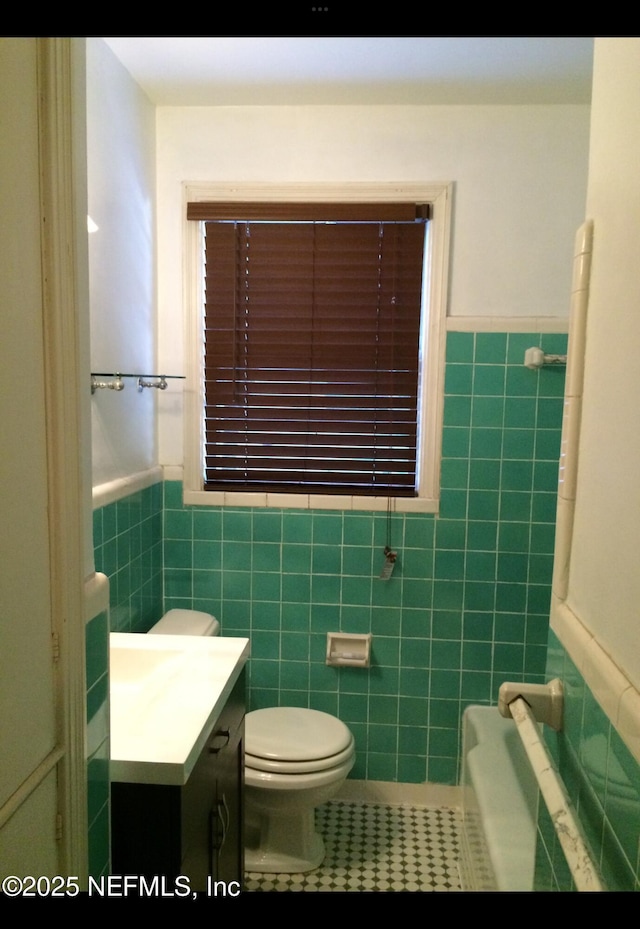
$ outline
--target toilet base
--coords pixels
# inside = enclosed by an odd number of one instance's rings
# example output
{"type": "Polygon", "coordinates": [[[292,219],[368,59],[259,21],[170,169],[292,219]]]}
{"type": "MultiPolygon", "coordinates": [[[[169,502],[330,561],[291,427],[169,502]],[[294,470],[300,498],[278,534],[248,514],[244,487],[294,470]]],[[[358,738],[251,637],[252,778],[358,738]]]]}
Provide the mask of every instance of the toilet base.
{"type": "Polygon", "coordinates": [[[315,813],[313,809],[290,814],[273,816],[258,814],[253,817],[248,809],[245,837],[245,870],[249,872],[266,873],[304,873],[319,867],[325,856],[324,842],[315,829],[315,813]]]}

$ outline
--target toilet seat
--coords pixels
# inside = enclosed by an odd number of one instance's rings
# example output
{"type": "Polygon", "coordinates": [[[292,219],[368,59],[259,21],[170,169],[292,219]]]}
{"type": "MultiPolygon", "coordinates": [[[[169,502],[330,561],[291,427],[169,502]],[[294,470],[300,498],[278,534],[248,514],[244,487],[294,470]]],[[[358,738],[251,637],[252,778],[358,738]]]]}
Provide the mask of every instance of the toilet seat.
{"type": "Polygon", "coordinates": [[[339,719],[321,711],[295,707],[270,707],[249,712],[245,718],[245,764],[258,770],[292,773],[303,773],[322,770],[339,765],[353,753],[353,737],[347,726],[339,719]]]}
{"type": "Polygon", "coordinates": [[[295,707],[272,707],[252,711],[245,716],[245,767],[267,774],[284,775],[299,775],[325,771],[341,766],[352,758],[354,751],[354,739],[348,727],[338,719],[321,711],[295,707]]]}
{"type": "Polygon", "coordinates": [[[286,775],[320,772],[340,766],[351,758],[354,752],[353,738],[349,745],[341,753],[312,760],[286,761],[275,759],[267,759],[253,755],[245,750],[245,767],[261,772],[286,775]]]}

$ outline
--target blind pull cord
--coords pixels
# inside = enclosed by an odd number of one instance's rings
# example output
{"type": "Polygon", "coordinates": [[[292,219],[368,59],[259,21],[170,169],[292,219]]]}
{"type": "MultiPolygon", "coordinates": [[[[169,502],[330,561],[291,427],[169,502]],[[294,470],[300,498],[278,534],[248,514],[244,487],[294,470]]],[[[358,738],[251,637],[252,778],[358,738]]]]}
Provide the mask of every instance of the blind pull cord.
{"type": "Polygon", "coordinates": [[[392,505],[391,497],[389,497],[387,503],[387,538],[384,550],[385,561],[379,576],[381,580],[388,580],[391,578],[397,558],[397,552],[392,550],[391,545],[391,527],[392,505]]]}

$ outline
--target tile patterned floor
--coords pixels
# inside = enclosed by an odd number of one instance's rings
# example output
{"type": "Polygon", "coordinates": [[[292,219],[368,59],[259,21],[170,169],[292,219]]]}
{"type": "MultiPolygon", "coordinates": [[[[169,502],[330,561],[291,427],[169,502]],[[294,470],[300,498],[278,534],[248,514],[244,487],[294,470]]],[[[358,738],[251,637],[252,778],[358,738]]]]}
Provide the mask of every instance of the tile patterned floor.
{"type": "Polygon", "coordinates": [[[333,800],[317,810],[317,825],[325,841],[326,853],[324,862],[317,870],[304,874],[269,874],[247,873],[244,891],[331,892],[460,891],[459,862],[459,812],[451,809],[333,800]]]}

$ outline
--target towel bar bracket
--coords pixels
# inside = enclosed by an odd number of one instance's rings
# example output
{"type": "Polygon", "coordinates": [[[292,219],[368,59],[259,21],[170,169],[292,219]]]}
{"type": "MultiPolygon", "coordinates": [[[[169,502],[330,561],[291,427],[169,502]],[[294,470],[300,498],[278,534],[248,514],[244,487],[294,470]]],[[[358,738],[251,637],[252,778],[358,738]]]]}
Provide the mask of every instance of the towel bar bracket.
{"type": "Polygon", "coordinates": [[[556,731],[561,731],[563,724],[563,688],[562,681],[556,678],[544,685],[518,682],[506,682],[502,684],[499,690],[498,710],[503,717],[510,718],[512,714],[509,705],[516,699],[520,697],[529,705],[536,721],[547,724],[556,731]]]}

